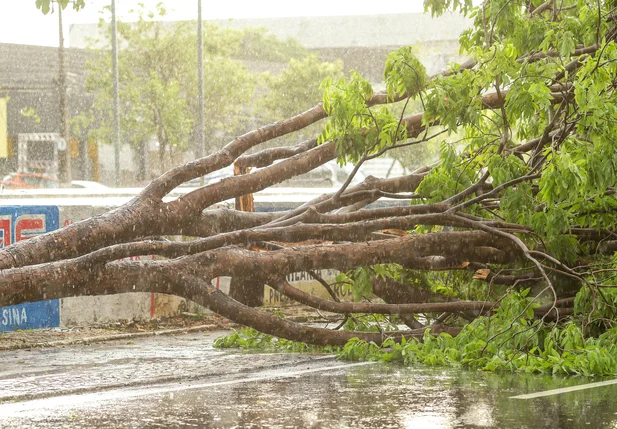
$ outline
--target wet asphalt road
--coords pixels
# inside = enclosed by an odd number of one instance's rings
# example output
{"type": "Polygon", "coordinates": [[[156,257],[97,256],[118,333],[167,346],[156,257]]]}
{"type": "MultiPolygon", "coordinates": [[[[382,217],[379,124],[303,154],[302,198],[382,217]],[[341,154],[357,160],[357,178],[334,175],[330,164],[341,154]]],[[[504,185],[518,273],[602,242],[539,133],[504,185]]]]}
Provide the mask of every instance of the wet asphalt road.
{"type": "Polygon", "coordinates": [[[597,381],[578,377],[563,378],[535,375],[503,375],[451,369],[419,367],[409,368],[370,363],[355,364],[336,360],[331,356],[284,354],[270,355],[214,350],[211,343],[217,334],[200,333],[168,337],[154,337],[92,345],[78,345],[59,348],[0,352],[0,428],[109,428],[191,427],[216,428],[297,428],[602,428],[617,428],[617,385],[603,387],[526,400],[512,399],[511,396],[597,381]]]}

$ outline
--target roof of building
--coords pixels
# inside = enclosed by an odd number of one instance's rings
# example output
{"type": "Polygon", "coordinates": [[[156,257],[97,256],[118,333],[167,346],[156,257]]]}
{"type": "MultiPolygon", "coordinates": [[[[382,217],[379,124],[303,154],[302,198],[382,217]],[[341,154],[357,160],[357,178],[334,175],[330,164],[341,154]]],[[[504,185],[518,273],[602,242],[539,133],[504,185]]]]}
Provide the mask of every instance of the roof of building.
{"type": "MultiPolygon", "coordinates": [[[[58,70],[58,48],[15,44],[0,44],[0,89],[9,91],[44,90],[55,88],[57,84],[58,70]]],[[[67,84],[72,87],[83,87],[85,79],[85,64],[88,54],[84,49],[66,48],[66,58],[67,84]]]]}

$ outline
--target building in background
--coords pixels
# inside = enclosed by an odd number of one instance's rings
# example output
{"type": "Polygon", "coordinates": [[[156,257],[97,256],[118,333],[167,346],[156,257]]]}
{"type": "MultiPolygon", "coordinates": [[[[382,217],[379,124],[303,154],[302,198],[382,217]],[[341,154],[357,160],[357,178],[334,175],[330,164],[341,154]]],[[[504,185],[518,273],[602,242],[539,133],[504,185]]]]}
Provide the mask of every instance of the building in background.
{"type": "MultiPolygon", "coordinates": [[[[57,150],[70,150],[72,161],[72,177],[90,180],[98,180],[98,150],[94,142],[89,143],[86,136],[73,136],[66,145],[57,141],[60,122],[58,72],[58,48],[11,44],[0,44],[0,175],[17,171],[56,174],[57,150]]],[[[93,98],[85,92],[85,64],[88,54],[83,49],[66,49],[68,105],[70,117],[80,112],[91,108],[93,98]]]]}

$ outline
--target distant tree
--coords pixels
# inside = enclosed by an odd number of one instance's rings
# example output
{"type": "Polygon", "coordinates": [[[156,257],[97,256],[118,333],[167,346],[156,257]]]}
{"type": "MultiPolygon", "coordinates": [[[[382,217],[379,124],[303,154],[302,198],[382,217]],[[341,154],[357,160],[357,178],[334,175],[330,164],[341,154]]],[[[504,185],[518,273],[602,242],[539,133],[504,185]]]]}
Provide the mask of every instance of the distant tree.
{"type": "Polygon", "coordinates": [[[308,54],[308,50],[296,40],[292,38],[281,40],[269,32],[266,28],[260,27],[250,27],[240,31],[227,30],[228,33],[236,35],[239,39],[239,43],[233,47],[234,52],[234,56],[247,60],[251,60],[281,63],[285,63],[291,59],[304,57],[308,54]]]}
{"type": "Polygon", "coordinates": [[[312,54],[304,57],[291,59],[284,70],[277,75],[267,74],[265,82],[269,91],[258,102],[265,107],[273,120],[283,119],[299,113],[307,105],[319,103],[323,96],[323,90],[318,86],[324,79],[328,78],[337,80],[343,78],[343,61],[328,62],[320,61],[316,55],[312,54]]]}
{"type": "MultiPolygon", "coordinates": [[[[165,17],[166,10],[160,3],[154,12],[149,12],[142,7],[136,11],[138,19],[134,24],[118,23],[119,43],[122,47],[119,53],[119,71],[121,110],[121,126],[122,140],[128,142],[141,151],[144,143],[155,135],[159,145],[159,161],[161,169],[170,167],[167,154],[186,149],[192,140],[197,108],[196,34],[193,26],[186,22],[169,24],[152,19],[165,17]]],[[[241,62],[230,57],[240,42],[239,35],[210,26],[206,26],[204,72],[207,82],[205,90],[206,126],[208,141],[218,132],[233,133],[241,124],[237,116],[254,92],[256,81],[241,62]]],[[[112,125],[112,85],[110,69],[111,57],[105,50],[93,49],[95,56],[87,65],[88,73],[86,88],[94,94],[94,112],[85,113],[72,121],[79,127],[92,126],[91,135],[98,137],[100,141],[111,141],[112,125]]],[[[109,27],[101,19],[100,28],[105,30],[109,27]]],[[[102,41],[96,40],[95,47],[102,41]]]]}
{"type": "Polygon", "coordinates": [[[39,9],[45,14],[49,13],[52,8],[53,3],[58,4],[63,10],[70,4],[72,5],[74,10],[79,10],[85,6],[85,0],[36,0],[36,7],[39,9]]]}
{"type": "MultiPolygon", "coordinates": [[[[323,96],[323,90],[319,84],[326,78],[339,80],[344,77],[342,61],[329,62],[320,60],[316,55],[312,54],[299,58],[292,58],[283,70],[277,74],[267,73],[263,76],[264,94],[255,103],[257,108],[256,115],[263,122],[270,122],[285,119],[303,112],[307,106],[319,103],[323,96]]],[[[291,138],[284,138],[272,143],[280,146],[285,142],[294,143],[318,134],[322,125],[316,124],[307,128],[291,138]]]]}

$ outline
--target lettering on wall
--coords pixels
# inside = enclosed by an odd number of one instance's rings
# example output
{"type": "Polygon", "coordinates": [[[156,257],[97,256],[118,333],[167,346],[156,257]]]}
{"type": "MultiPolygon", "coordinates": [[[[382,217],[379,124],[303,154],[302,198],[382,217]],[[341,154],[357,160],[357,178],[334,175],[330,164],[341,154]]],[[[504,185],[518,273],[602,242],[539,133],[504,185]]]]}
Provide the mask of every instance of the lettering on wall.
{"type": "MultiPolygon", "coordinates": [[[[317,296],[326,299],[330,299],[329,294],[318,281],[314,280],[308,272],[297,272],[286,275],[286,280],[295,287],[311,295],[317,296]]],[[[265,287],[264,292],[264,305],[269,306],[276,306],[296,303],[290,298],[269,287],[265,287]]],[[[339,298],[343,300],[351,298],[352,294],[350,289],[344,285],[340,284],[335,284],[331,286],[334,292],[339,298]]],[[[319,274],[325,281],[332,280],[338,273],[338,271],[327,269],[329,270],[322,270],[319,274]]]]}
{"type": "Polygon", "coordinates": [[[18,308],[15,307],[11,308],[3,308],[2,310],[0,322],[3,326],[14,325],[19,326],[23,324],[27,324],[28,320],[26,308],[18,308]]]}
{"type": "Polygon", "coordinates": [[[59,211],[57,206],[0,206],[0,248],[5,247],[17,242],[48,232],[58,229],[59,225],[59,211]]]}

